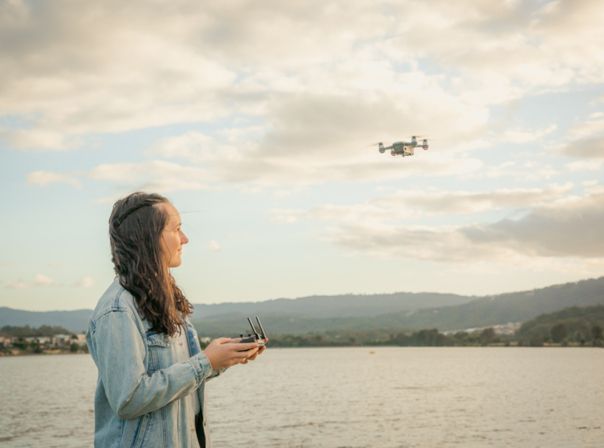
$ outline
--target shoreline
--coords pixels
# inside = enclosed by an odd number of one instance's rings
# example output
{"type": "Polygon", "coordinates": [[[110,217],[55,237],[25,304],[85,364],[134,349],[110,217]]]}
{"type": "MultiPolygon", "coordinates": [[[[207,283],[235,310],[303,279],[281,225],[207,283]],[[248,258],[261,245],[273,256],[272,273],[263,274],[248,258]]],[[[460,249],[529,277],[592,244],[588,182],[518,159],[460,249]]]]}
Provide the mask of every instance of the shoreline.
{"type": "Polygon", "coordinates": [[[44,352],[38,353],[28,352],[10,353],[0,352],[0,358],[7,357],[15,357],[36,356],[44,356],[67,355],[88,355],[88,353],[81,351],[77,352],[65,351],[53,351],[51,352],[44,352]]]}
{"type": "MultiPolygon", "coordinates": [[[[604,348],[601,346],[573,344],[545,344],[540,346],[518,345],[493,344],[491,345],[407,345],[403,346],[397,345],[342,345],[338,346],[334,345],[314,346],[289,346],[268,347],[272,350],[287,349],[305,349],[312,348],[316,349],[333,348],[362,348],[370,350],[376,348],[527,348],[531,349],[536,348],[577,348],[581,349],[588,348],[604,348]]],[[[80,351],[76,352],[64,351],[50,351],[39,353],[26,352],[12,353],[0,352],[0,358],[5,358],[37,356],[76,355],[89,355],[89,352],[80,351]]]]}

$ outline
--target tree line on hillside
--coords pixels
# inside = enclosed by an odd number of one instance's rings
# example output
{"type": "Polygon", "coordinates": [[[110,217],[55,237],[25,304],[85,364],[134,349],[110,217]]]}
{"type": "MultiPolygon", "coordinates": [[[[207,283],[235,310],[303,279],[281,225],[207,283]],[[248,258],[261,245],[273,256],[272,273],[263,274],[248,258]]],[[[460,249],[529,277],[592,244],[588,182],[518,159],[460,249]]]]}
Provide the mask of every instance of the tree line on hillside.
{"type": "Polygon", "coordinates": [[[7,325],[0,328],[0,336],[11,337],[48,337],[63,334],[72,334],[72,332],[60,326],[43,325],[38,327],[32,327],[28,325],[24,326],[11,326],[7,325]]]}
{"type": "Polygon", "coordinates": [[[356,346],[393,346],[416,347],[432,347],[493,346],[527,346],[536,347],[550,345],[573,346],[586,346],[603,347],[602,326],[594,325],[584,332],[568,332],[559,325],[554,325],[545,334],[536,336],[507,335],[497,334],[493,328],[487,328],[477,331],[469,332],[461,331],[453,333],[442,333],[435,329],[427,329],[411,332],[392,333],[386,336],[364,333],[335,333],[330,332],[320,333],[311,333],[303,335],[278,335],[270,338],[269,347],[333,347],[356,346]]]}
{"type": "Polygon", "coordinates": [[[84,340],[84,334],[77,335],[60,326],[52,326],[44,325],[36,328],[29,326],[3,326],[0,330],[0,356],[5,355],[39,354],[48,353],[69,353],[88,352],[87,346],[84,340]]]}
{"type": "Polygon", "coordinates": [[[335,332],[313,333],[302,335],[277,335],[270,338],[269,345],[273,347],[332,347],[355,346],[414,346],[418,347],[439,346],[483,346],[496,344],[501,345],[509,345],[510,339],[496,334],[492,327],[474,332],[457,332],[453,334],[442,333],[435,329],[426,329],[410,332],[335,332]]]}
{"type": "Polygon", "coordinates": [[[604,329],[604,306],[591,306],[589,307],[570,307],[553,313],[542,315],[523,324],[517,332],[516,337],[527,345],[542,345],[548,343],[567,345],[571,344],[578,345],[589,345],[602,346],[604,329]]]}
{"type": "MultiPolygon", "coordinates": [[[[593,306],[589,307],[570,307],[554,313],[545,314],[526,322],[513,334],[501,334],[491,327],[471,331],[441,332],[436,328],[411,331],[391,331],[387,330],[310,332],[302,335],[282,334],[271,335],[269,345],[273,347],[332,347],[355,346],[540,346],[549,345],[572,346],[604,346],[604,306],[593,306]]],[[[61,327],[52,326],[30,327],[5,326],[0,329],[0,336],[11,341],[13,346],[29,351],[40,352],[42,345],[40,341],[65,337],[75,351],[84,350],[81,343],[78,349],[74,345],[78,336],[61,327]]],[[[202,347],[208,342],[210,338],[202,337],[202,347]]],[[[0,348],[8,348],[0,340],[0,348]]]]}
{"type": "Polygon", "coordinates": [[[585,307],[570,307],[554,313],[545,314],[526,322],[513,334],[498,334],[492,326],[474,331],[441,332],[436,329],[425,329],[414,331],[371,331],[367,332],[347,331],[312,332],[301,335],[292,335],[284,334],[272,336],[269,345],[276,347],[360,346],[487,346],[491,345],[518,346],[540,346],[549,345],[572,346],[591,346],[602,347],[604,343],[604,305],[585,307]]]}

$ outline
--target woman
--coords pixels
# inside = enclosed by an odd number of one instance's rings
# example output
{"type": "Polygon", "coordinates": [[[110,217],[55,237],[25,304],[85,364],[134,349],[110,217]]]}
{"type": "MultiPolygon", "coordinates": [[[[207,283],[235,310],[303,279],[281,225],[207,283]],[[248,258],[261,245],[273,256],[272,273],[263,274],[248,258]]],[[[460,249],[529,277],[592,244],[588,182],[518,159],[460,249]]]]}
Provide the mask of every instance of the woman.
{"type": "Polygon", "coordinates": [[[208,447],[204,408],[204,382],[231,366],[253,360],[263,349],[256,343],[240,343],[237,339],[220,338],[211,342],[204,351],[200,350],[197,333],[187,317],[192,313],[192,306],[175,283],[169,270],[181,264],[182,246],[189,241],[182,230],[179,213],[167,199],[157,194],[134,193],[115,202],[109,221],[112,259],[117,276],[101,298],[91,318],[87,334],[87,343],[99,373],[95,398],[95,447],[208,447]]]}

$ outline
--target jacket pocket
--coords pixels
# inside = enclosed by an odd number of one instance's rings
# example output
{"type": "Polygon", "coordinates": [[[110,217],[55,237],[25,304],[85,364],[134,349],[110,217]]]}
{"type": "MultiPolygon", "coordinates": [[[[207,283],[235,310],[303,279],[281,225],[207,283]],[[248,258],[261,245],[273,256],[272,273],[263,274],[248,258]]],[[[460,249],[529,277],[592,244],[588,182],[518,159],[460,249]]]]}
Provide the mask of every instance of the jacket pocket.
{"type": "Polygon", "coordinates": [[[132,448],[143,447],[144,439],[147,432],[148,427],[150,418],[149,414],[146,414],[137,419],[136,426],[134,432],[132,444],[132,448]]]}
{"type": "Polygon", "coordinates": [[[160,369],[168,367],[170,365],[171,357],[170,343],[167,336],[162,333],[148,333],[146,336],[146,340],[148,351],[148,357],[147,372],[150,374],[160,369]]]}
{"type": "Polygon", "coordinates": [[[138,448],[164,448],[164,436],[162,432],[161,417],[159,410],[144,415],[136,419],[130,420],[126,420],[125,425],[126,425],[122,439],[121,447],[138,448]]]}

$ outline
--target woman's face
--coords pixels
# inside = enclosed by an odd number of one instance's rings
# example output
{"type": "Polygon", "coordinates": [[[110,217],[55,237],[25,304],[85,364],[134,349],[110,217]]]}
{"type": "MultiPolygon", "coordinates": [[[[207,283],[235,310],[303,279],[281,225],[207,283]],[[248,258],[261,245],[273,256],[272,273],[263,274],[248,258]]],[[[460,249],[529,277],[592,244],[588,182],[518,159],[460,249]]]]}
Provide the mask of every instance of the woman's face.
{"type": "Polygon", "coordinates": [[[163,203],[159,205],[167,217],[167,221],[161,235],[161,248],[164,261],[169,268],[178,267],[181,263],[182,246],[189,241],[186,235],[182,232],[180,216],[175,207],[169,203],[163,203]]]}

